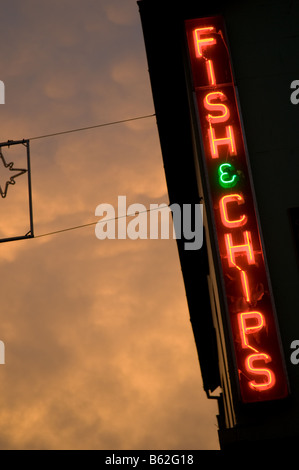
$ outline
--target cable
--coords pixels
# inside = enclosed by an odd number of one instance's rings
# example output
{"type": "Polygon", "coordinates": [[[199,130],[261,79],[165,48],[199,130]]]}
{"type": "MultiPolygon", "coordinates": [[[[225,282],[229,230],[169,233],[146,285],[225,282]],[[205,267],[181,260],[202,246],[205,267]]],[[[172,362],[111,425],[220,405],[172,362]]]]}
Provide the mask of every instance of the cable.
{"type": "Polygon", "coordinates": [[[155,116],[155,112],[154,114],[141,116],[122,120],[118,121],[110,122],[92,126],[64,131],[45,135],[37,136],[29,138],[28,140],[34,140],[46,138],[71,133],[88,130],[98,128],[115,125],[118,124],[135,121],[138,120],[150,118],[155,116]]]}
{"type": "MultiPolygon", "coordinates": [[[[38,235],[34,235],[33,239],[34,238],[40,238],[54,235],[69,231],[77,230],[78,229],[83,228],[101,223],[105,223],[111,221],[115,221],[121,219],[121,218],[132,217],[136,216],[136,212],[135,214],[128,214],[121,216],[116,217],[114,218],[106,219],[95,222],[93,222],[76,226],[63,229],[38,235]]],[[[165,207],[159,207],[152,209],[148,209],[144,211],[138,211],[138,214],[144,213],[148,213],[157,210],[159,210],[171,207],[165,203],[165,207]]]]}
{"type": "MultiPolygon", "coordinates": [[[[60,132],[44,135],[37,136],[26,139],[30,141],[35,140],[56,136],[82,131],[114,125],[129,122],[150,118],[156,116],[155,112],[154,114],[135,117],[117,121],[110,122],[82,128],[78,128],[60,132]]],[[[47,233],[33,236],[33,238],[40,238],[50,236],[64,232],[71,231],[90,226],[95,225],[102,222],[101,221],[94,222],[59,230],[47,233]]],[[[137,214],[126,214],[128,215],[118,217],[111,219],[106,219],[102,221],[103,223],[106,222],[116,220],[123,217],[129,217],[137,214]]],[[[143,213],[148,212],[159,209],[159,208],[155,209],[149,209],[145,211],[141,211],[138,213],[143,213]]],[[[164,207],[169,207],[168,205],[164,207]]]]}
{"type": "MultiPolygon", "coordinates": [[[[98,223],[99,222],[93,222],[91,223],[85,224],[68,228],[59,230],[52,232],[47,233],[38,235],[34,235],[33,239],[34,238],[40,238],[49,236],[61,233],[78,229],[94,225],[98,223]]],[[[105,222],[107,221],[109,220],[105,220],[105,222]]],[[[112,218],[111,220],[113,220],[112,218]]]]}

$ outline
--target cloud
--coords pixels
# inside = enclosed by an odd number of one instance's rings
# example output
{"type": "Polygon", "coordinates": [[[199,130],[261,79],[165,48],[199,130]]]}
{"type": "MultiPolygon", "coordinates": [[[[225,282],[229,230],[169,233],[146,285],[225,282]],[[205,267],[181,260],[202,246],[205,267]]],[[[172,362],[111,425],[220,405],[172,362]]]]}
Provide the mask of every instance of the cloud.
{"type": "Polygon", "coordinates": [[[112,1],[104,2],[104,9],[106,13],[109,20],[117,25],[131,25],[136,23],[136,7],[133,2],[124,2],[120,0],[114,0],[112,1]]]}
{"type": "MultiPolygon", "coordinates": [[[[202,433],[200,423],[205,420],[205,430],[208,426],[209,416],[207,405],[200,409],[200,376],[177,262],[175,242],[161,241],[120,242],[124,247],[121,257],[116,242],[115,253],[103,258],[94,249],[102,242],[90,240],[90,234],[85,233],[51,239],[46,246],[32,240],[28,249],[20,254],[15,262],[7,266],[3,288],[6,294],[3,300],[3,311],[7,312],[2,321],[2,329],[7,348],[7,365],[1,370],[2,376],[0,414],[4,436],[8,433],[11,437],[10,445],[14,448],[81,448],[124,449],[159,448],[161,444],[170,449],[209,445],[208,440],[209,433],[202,433]],[[18,425],[17,439],[13,431],[18,425]],[[161,267],[160,262],[162,255],[165,261],[161,267]]],[[[105,243],[97,249],[105,251],[105,243]]]]}
{"type": "MultiPolygon", "coordinates": [[[[194,340],[191,329],[175,240],[97,240],[93,226],[54,235],[0,245],[1,283],[0,338],[6,345],[6,365],[0,367],[0,449],[160,449],[217,448],[216,408],[204,396],[194,340]]],[[[153,113],[153,106],[137,5],[135,1],[60,1],[13,0],[2,16],[0,61],[6,64],[4,81],[8,92],[6,103],[0,110],[2,140],[35,136],[153,113]]],[[[167,191],[155,118],[39,140],[30,141],[32,174],[34,222],[36,235],[96,221],[95,208],[99,203],[112,203],[116,208],[118,195],[126,195],[128,205],[135,202],[145,204],[167,202],[167,191]]],[[[6,228],[12,229],[12,211],[4,208],[6,228]]],[[[17,183],[7,201],[20,200],[17,183]]],[[[22,207],[15,212],[19,224],[25,212],[22,207]]]]}

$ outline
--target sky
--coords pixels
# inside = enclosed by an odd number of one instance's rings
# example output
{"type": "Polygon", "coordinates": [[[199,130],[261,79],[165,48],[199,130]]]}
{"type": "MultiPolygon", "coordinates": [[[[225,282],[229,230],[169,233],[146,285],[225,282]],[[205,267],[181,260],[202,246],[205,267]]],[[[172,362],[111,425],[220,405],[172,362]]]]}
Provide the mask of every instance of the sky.
{"type": "MultiPolygon", "coordinates": [[[[98,221],[94,211],[99,204],[111,204],[117,210],[118,196],[126,196],[127,204],[140,203],[147,208],[154,203],[169,203],[155,117],[39,139],[35,137],[153,114],[154,110],[139,11],[135,0],[1,0],[0,56],[1,78],[5,85],[5,104],[0,104],[0,141],[30,139],[31,174],[34,230],[36,238],[0,243],[1,286],[0,339],[5,345],[5,364],[0,366],[0,450],[61,450],[218,449],[217,420],[217,404],[205,396],[189,315],[175,240],[112,239],[100,240],[95,236],[95,225],[46,236],[42,235],[98,221]]],[[[26,234],[28,229],[27,178],[22,174],[8,187],[6,197],[0,199],[0,234],[1,238],[26,234]]],[[[13,162],[15,168],[26,168],[26,148],[22,145],[1,148],[6,163],[13,162]]]]}

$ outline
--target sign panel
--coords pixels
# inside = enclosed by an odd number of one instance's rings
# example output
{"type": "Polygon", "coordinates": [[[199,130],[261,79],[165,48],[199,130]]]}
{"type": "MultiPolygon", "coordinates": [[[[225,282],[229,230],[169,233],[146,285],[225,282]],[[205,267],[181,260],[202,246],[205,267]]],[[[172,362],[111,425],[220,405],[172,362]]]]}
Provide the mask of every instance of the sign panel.
{"type": "Polygon", "coordinates": [[[228,315],[238,371],[240,398],[245,403],[264,401],[285,398],[288,394],[288,387],[275,311],[260,232],[248,158],[246,150],[228,49],[223,19],[219,16],[185,21],[185,25],[193,83],[199,120],[199,127],[203,151],[203,164],[208,192],[208,198],[215,227],[228,315]]]}

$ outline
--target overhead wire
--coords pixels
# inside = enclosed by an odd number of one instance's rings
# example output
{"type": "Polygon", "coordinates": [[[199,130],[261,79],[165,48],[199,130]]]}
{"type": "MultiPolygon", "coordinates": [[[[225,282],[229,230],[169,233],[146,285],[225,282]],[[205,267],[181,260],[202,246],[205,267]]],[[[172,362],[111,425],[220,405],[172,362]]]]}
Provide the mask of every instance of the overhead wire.
{"type": "MultiPolygon", "coordinates": [[[[77,128],[59,132],[37,136],[31,137],[25,140],[31,141],[41,139],[57,136],[78,132],[99,128],[125,123],[151,118],[157,114],[153,113],[153,114],[138,116],[133,118],[129,118],[121,120],[108,122],[96,125],[81,128],[77,128]]],[[[123,217],[131,217],[137,214],[127,214],[127,215],[101,221],[93,222],[85,224],[75,226],[50,232],[38,235],[33,235],[35,236],[31,238],[39,238],[46,237],[83,228],[90,226],[95,225],[102,222],[106,222],[110,221],[117,220],[123,217]]],[[[149,212],[157,209],[149,209],[145,211],[140,211],[139,213],[149,212]]],[[[166,205],[165,207],[170,207],[166,205]]]]}
{"type": "MultiPolygon", "coordinates": [[[[103,223],[105,223],[118,220],[122,218],[131,217],[137,216],[135,212],[134,214],[128,214],[111,218],[84,224],[67,228],[54,231],[38,235],[36,235],[32,238],[40,238],[50,236],[61,233],[75,230],[103,223]]],[[[164,209],[171,207],[167,204],[165,203],[161,203],[165,205],[162,207],[159,206],[154,208],[147,209],[143,211],[138,211],[138,214],[147,213],[154,212],[152,211],[164,209]]]]}
{"type": "Polygon", "coordinates": [[[147,119],[155,116],[155,112],[154,114],[140,116],[117,121],[114,121],[100,124],[81,128],[77,128],[60,132],[59,132],[43,135],[28,138],[29,141],[35,140],[52,137],[67,134],[72,133],[89,130],[97,128],[105,127],[119,124],[124,123],[131,122],[144,119],[147,119]]]}

